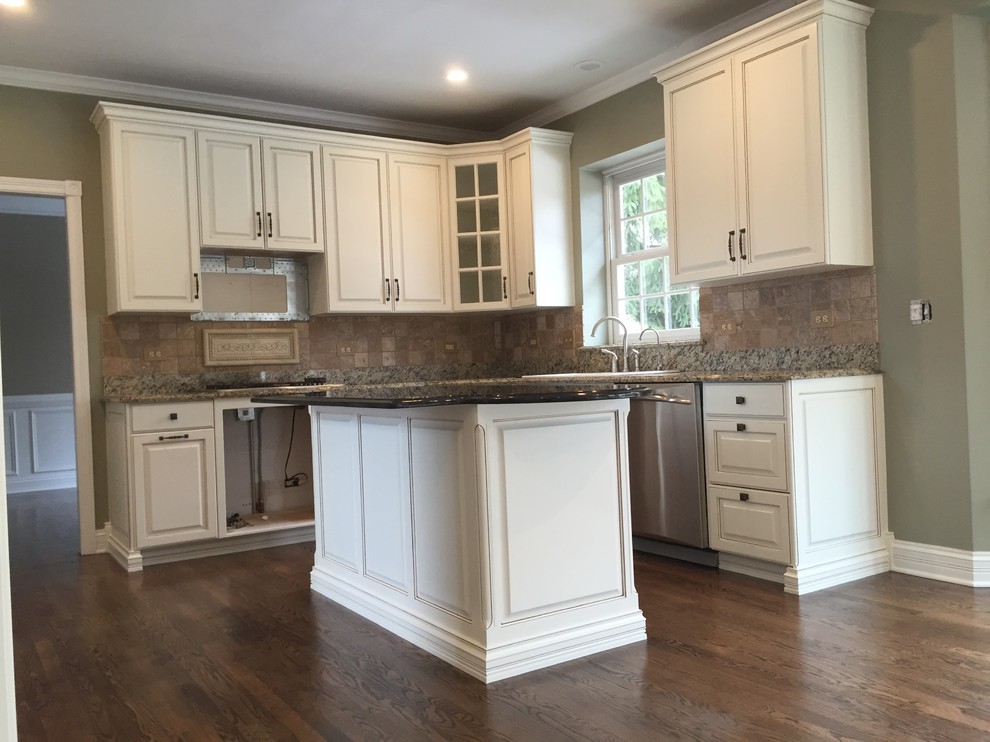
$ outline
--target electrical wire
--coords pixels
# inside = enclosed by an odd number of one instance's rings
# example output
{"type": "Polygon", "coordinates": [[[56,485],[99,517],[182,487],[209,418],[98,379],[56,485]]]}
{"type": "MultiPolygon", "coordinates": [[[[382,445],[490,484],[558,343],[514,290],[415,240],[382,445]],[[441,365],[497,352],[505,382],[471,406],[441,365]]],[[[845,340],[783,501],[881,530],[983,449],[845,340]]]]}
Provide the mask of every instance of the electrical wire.
{"type": "Polygon", "coordinates": [[[296,417],[299,407],[293,407],[293,411],[290,429],[290,438],[284,468],[284,478],[286,485],[291,481],[296,480],[296,482],[309,480],[307,472],[299,472],[290,476],[288,472],[288,465],[292,450],[294,439],[296,417]]]}

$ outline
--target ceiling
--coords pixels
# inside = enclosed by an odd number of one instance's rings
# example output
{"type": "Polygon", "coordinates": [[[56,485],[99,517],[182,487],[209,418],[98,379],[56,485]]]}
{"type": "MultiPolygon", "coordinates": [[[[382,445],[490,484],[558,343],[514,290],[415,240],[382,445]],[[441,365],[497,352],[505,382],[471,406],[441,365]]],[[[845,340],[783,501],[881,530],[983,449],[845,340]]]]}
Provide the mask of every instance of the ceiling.
{"type": "Polygon", "coordinates": [[[72,75],[84,89],[125,98],[168,99],[168,88],[323,111],[330,111],[469,132],[497,132],[547,122],[568,111],[568,101],[593,102],[594,90],[602,97],[647,79],[657,65],[795,2],[756,0],[281,0],[29,0],[23,9],[0,8],[0,83],[58,87],[59,76],[72,75]],[[446,69],[460,65],[471,75],[467,82],[456,86],[443,79],[446,69]],[[598,71],[581,71],[574,66],[590,59],[605,63],[598,71]],[[25,70],[59,74],[31,77],[25,70]],[[136,86],[156,86],[143,96],[136,86]],[[131,87],[111,86],[107,81],[130,83],[131,87]]]}

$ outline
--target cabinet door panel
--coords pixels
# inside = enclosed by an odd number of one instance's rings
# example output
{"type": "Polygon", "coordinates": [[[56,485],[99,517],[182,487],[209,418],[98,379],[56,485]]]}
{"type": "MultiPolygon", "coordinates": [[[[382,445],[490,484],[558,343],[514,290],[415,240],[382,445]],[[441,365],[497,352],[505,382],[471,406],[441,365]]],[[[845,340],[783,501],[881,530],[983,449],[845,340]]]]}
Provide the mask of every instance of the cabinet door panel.
{"type": "Polygon", "coordinates": [[[738,272],[738,245],[735,250],[736,262],[731,261],[728,249],[730,231],[737,230],[732,87],[732,66],[727,60],[709,65],[668,82],[665,86],[669,236],[673,258],[672,281],[680,283],[731,276],[738,272]]]}
{"type": "Polygon", "coordinates": [[[327,231],[327,282],[329,293],[329,309],[336,311],[381,311],[389,308],[385,300],[385,258],[388,253],[386,202],[386,157],[384,153],[371,151],[324,149],[325,206],[327,231]]]}
{"type": "Polygon", "coordinates": [[[509,240],[512,252],[511,289],[510,297],[513,307],[530,306],[536,304],[535,283],[535,256],[532,190],[532,168],[530,146],[522,145],[506,153],[509,226],[509,240]]]}
{"type": "Polygon", "coordinates": [[[756,272],[822,263],[825,258],[824,210],[819,70],[816,26],[811,25],[752,47],[736,58],[736,70],[739,129],[738,168],[741,180],[739,209],[742,227],[746,228],[746,259],[743,263],[743,272],[756,272]]]}
{"type": "Polygon", "coordinates": [[[449,310],[452,306],[449,292],[444,222],[446,218],[444,206],[446,197],[445,162],[443,158],[408,155],[389,155],[389,170],[392,295],[395,310],[413,312],[449,310]]]}
{"type": "Polygon", "coordinates": [[[199,272],[199,223],[196,192],[195,138],[191,129],[127,123],[115,132],[116,140],[112,145],[119,152],[113,171],[113,218],[117,280],[116,290],[117,306],[111,301],[110,311],[197,311],[202,308],[193,276],[199,272]]]}
{"type": "Polygon", "coordinates": [[[202,221],[202,245],[216,247],[263,248],[264,244],[262,217],[262,191],[260,138],[251,136],[199,131],[197,135],[200,195],[200,210],[202,221]]]}
{"type": "Polygon", "coordinates": [[[708,492],[710,532],[710,546],[714,549],[784,564],[791,564],[789,497],[784,494],[710,486],[708,492]]]}
{"type": "Polygon", "coordinates": [[[264,179],[266,218],[271,217],[271,224],[266,224],[268,249],[288,251],[323,252],[325,245],[322,207],[323,201],[319,145],[265,139],[263,143],[264,159],[264,179]]]}
{"type": "Polygon", "coordinates": [[[132,437],[137,546],[143,548],[217,537],[215,450],[213,429],[177,433],[136,435],[132,437]]]}
{"type": "Polygon", "coordinates": [[[784,491],[788,491],[786,423],[782,421],[754,421],[750,419],[734,420],[709,420],[705,423],[709,482],[784,491]]]}
{"type": "Polygon", "coordinates": [[[410,580],[410,559],[409,466],[407,422],[404,418],[362,416],[360,422],[363,523],[364,527],[365,575],[402,593],[408,593],[410,580]]]}

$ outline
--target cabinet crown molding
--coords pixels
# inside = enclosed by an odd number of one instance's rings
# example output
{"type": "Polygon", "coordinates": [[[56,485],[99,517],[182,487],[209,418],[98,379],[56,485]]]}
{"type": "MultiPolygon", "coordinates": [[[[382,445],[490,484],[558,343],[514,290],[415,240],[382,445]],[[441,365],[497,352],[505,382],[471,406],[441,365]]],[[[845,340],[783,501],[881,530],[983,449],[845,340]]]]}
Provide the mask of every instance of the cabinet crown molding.
{"type": "Polygon", "coordinates": [[[874,13],[873,9],[848,0],[809,0],[726,37],[659,69],[653,75],[661,84],[685,72],[735,52],[751,44],[798,26],[827,17],[867,27],[874,13]]]}

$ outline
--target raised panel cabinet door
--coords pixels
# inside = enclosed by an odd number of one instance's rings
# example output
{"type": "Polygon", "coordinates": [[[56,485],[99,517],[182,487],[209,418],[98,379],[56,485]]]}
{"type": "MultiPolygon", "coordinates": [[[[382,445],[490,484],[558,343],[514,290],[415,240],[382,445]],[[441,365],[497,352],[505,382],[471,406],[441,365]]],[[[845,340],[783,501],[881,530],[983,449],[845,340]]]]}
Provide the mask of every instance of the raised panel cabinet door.
{"type": "Polygon", "coordinates": [[[255,136],[206,131],[197,131],[197,142],[202,245],[209,247],[263,248],[265,243],[262,185],[261,140],[255,136]]]}
{"type": "Polygon", "coordinates": [[[825,261],[825,210],[823,189],[822,135],[817,25],[812,24],[746,49],[734,58],[739,139],[737,167],[740,179],[740,228],[744,229],[742,273],[750,273],[819,264],[825,261]]]}
{"type": "Polygon", "coordinates": [[[511,247],[511,287],[510,298],[513,308],[536,305],[534,223],[532,181],[532,161],[530,145],[525,144],[506,152],[506,159],[509,230],[509,243],[511,247]]]}
{"type": "Polygon", "coordinates": [[[706,432],[706,459],[708,463],[708,481],[713,483],[785,491],[789,490],[786,425],[785,421],[766,421],[747,419],[733,420],[707,420],[705,424],[706,432]]]}
{"type": "Polygon", "coordinates": [[[389,202],[391,249],[392,301],[395,311],[418,312],[448,311],[452,308],[446,247],[446,187],[444,158],[427,156],[390,154],[388,158],[389,168],[389,202]]]}
{"type": "Polygon", "coordinates": [[[265,139],[262,142],[264,166],[263,174],[265,211],[264,218],[264,231],[267,247],[274,250],[310,252],[323,252],[325,248],[322,181],[320,169],[320,145],[301,142],[265,139]]]}
{"type": "Polygon", "coordinates": [[[783,564],[792,564],[791,534],[789,509],[790,499],[788,495],[749,489],[709,486],[708,493],[710,544],[713,549],[783,564]]]}
{"type": "Polygon", "coordinates": [[[381,311],[390,309],[391,286],[386,288],[385,281],[391,278],[384,273],[388,254],[387,174],[385,153],[365,150],[342,150],[323,148],[324,189],[324,201],[327,235],[326,281],[329,295],[329,309],[336,311],[381,311]]]}
{"type": "Polygon", "coordinates": [[[731,60],[723,60],[702,67],[664,83],[665,101],[669,236],[672,258],[672,282],[680,283],[734,276],[738,273],[739,258],[736,201],[735,152],[732,71],[731,60]]]}
{"type": "Polygon", "coordinates": [[[132,448],[137,547],[143,548],[218,537],[214,430],[209,429],[180,432],[168,432],[134,435],[131,441],[132,448]]]}
{"type": "Polygon", "coordinates": [[[192,129],[125,122],[114,126],[111,145],[114,156],[110,176],[112,180],[113,237],[116,280],[116,302],[111,300],[110,311],[199,311],[202,306],[198,289],[199,261],[199,219],[197,201],[195,137],[192,129]]]}

